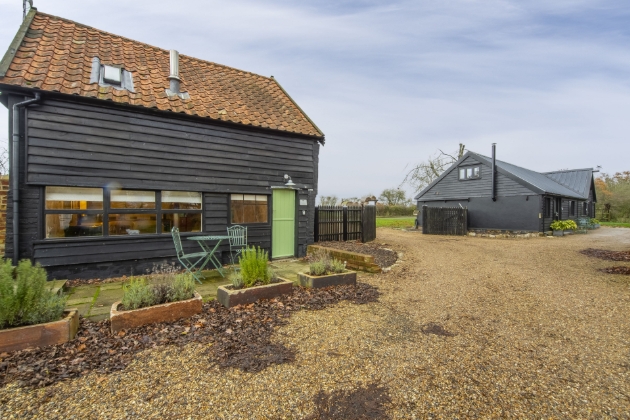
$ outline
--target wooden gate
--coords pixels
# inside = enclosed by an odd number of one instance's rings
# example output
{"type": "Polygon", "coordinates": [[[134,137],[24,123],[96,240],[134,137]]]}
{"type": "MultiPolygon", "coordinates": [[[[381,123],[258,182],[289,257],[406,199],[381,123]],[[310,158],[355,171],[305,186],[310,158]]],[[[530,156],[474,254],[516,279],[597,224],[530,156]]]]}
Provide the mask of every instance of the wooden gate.
{"type": "Polygon", "coordinates": [[[376,210],[375,206],[317,206],[315,209],[315,242],[330,241],[338,241],[359,240],[366,242],[374,240],[376,236],[376,210]]]}
{"type": "Polygon", "coordinates": [[[468,212],[467,208],[457,207],[434,207],[422,206],[422,234],[450,235],[466,235],[468,224],[468,212]]]}

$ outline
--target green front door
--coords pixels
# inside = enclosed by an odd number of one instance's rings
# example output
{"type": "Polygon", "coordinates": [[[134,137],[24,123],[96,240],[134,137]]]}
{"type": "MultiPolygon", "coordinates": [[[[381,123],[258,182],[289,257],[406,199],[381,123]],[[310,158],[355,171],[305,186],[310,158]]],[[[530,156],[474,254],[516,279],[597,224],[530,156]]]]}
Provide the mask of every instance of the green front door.
{"type": "Polygon", "coordinates": [[[295,242],[295,190],[273,190],[273,200],[272,205],[273,209],[272,232],[272,258],[288,257],[294,256],[295,242]]]}

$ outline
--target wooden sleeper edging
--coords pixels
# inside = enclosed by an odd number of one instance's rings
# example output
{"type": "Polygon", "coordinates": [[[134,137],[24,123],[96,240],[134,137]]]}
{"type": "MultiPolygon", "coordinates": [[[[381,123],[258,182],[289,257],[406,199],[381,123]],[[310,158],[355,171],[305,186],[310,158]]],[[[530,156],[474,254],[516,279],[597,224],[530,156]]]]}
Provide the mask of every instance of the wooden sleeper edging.
{"type": "Polygon", "coordinates": [[[357,273],[353,271],[349,271],[344,273],[339,273],[321,276],[314,276],[304,273],[298,273],[299,282],[301,287],[319,288],[342,285],[356,285],[356,279],[357,273]]]}
{"type": "Polygon", "coordinates": [[[372,273],[379,273],[383,271],[380,266],[376,264],[373,256],[364,254],[325,247],[318,245],[308,245],[307,250],[307,254],[315,253],[318,249],[324,251],[336,259],[346,262],[346,267],[352,269],[372,273]]]}
{"type": "Polygon", "coordinates": [[[60,320],[45,323],[0,330],[0,352],[7,352],[64,343],[73,339],[77,333],[79,325],[78,309],[69,309],[64,312],[65,317],[60,320]]]}
{"type": "Polygon", "coordinates": [[[239,305],[253,303],[260,299],[271,299],[278,296],[291,293],[293,285],[292,281],[282,278],[278,278],[282,281],[275,283],[234,290],[229,289],[225,286],[219,286],[217,293],[217,300],[224,306],[228,308],[239,305]]]}
{"type": "Polygon", "coordinates": [[[116,333],[123,329],[133,328],[152,323],[165,322],[172,322],[184,318],[188,318],[202,312],[202,298],[200,294],[195,292],[193,298],[186,300],[162,304],[128,311],[117,310],[122,301],[118,301],[113,304],[110,311],[111,332],[116,333]]]}

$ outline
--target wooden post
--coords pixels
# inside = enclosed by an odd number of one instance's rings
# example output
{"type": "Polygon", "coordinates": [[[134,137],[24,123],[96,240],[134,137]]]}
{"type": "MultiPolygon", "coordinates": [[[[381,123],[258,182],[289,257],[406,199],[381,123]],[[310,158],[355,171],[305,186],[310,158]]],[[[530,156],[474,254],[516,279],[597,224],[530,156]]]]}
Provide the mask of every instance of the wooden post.
{"type": "Polygon", "coordinates": [[[342,237],[344,242],[348,240],[348,207],[344,205],[343,210],[343,225],[342,223],[343,228],[343,232],[342,237]]]}
{"type": "Polygon", "coordinates": [[[319,207],[315,205],[314,225],[314,242],[319,242],[319,207]]]}

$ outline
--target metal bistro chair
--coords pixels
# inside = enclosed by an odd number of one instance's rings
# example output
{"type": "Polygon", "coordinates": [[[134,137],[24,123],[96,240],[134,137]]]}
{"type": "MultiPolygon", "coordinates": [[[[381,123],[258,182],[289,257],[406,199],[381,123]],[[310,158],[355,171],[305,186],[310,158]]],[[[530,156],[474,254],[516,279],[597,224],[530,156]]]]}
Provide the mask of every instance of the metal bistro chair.
{"type": "Polygon", "coordinates": [[[207,252],[200,252],[188,254],[185,254],[183,248],[181,241],[179,230],[177,227],[173,227],[171,231],[178,260],[183,265],[187,272],[193,276],[197,282],[201,283],[201,280],[198,274],[203,270],[210,260],[211,254],[207,252]],[[195,272],[191,271],[196,268],[195,272]]]}
{"type": "Polygon", "coordinates": [[[235,258],[239,256],[243,250],[243,249],[247,247],[247,227],[242,226],[238,225],[235,225],[227,228],[227,232],[229,237],[230,253],[231,262],[233,267],[235,266],[235,258]]]}

